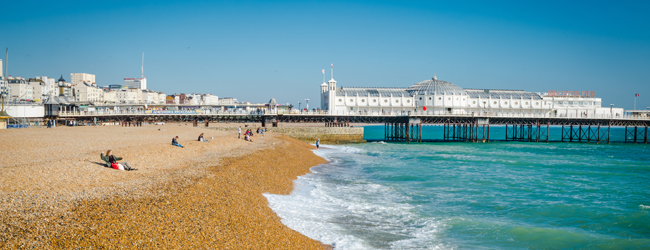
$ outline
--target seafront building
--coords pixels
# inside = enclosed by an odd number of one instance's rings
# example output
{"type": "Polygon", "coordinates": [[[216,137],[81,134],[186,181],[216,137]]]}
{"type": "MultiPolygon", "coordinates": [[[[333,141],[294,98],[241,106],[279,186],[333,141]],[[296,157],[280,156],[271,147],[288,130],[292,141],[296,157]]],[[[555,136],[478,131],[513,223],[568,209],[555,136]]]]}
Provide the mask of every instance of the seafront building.
{"type": "Polygon", "coordinates": [[[7,79],[9,90],[9,98],[16,100],[33,100],[33,87],[29,84],[27,80],[19,76],[13,78],[10,74],[7,79]]]}
{"type": "Polygon", "coordinates": [[[124,78],[124,86],[126,86],[128,88],[135,88],[140,89],[142,90],[147,89],[147,82],[146,77],[141,77],[143,78],[124,78]]]}
{"type": "Polygon", "coordinates": [[[383,115],[414,113],[432,115],[477,115],[485,113],[508,115],[545,115],[576,117],[615,113],[623,116],[623,109],[614,110],[609,107],[601,107],[602,102],[600,98],[596,98],[593,92],[553,91],[547,93],[529,92],[522,90],[477,89],[464,89],[452,83],[438,79],[434,74],[433,78],[415,84],[409,87],[337,87],[337,82],[333,78],[326,83],[324,82],[320,85],[321,93],[321,108],[329,114],[383,115]]]}
{"type": "Polygon", "coordinates": [[[80,85],[85,83],[91,85],[95,85],[96,83],[94,74],[82,73],[72,73],[70,74],[71,78],[71,83],[74,85],[80,85]]]}

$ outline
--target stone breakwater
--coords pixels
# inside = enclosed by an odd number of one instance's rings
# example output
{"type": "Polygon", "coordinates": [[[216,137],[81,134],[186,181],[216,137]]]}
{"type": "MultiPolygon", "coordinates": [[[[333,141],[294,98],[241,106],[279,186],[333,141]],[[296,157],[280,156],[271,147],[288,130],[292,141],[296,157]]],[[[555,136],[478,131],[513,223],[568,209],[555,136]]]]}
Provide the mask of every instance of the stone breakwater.
{"type": "Polygon", "coordinates": [[[0,226],[0,248],[76,248],[253,249],[321,249],[327,247],[286,227],[269,207],[263,193],[287,194],[292,191],[294,178],[309,172],[309,167],[326,162],[311,152],[312,146],[282,135],[270,133],[252,143],[240,140],[232,133],[175,124],[168,124],[163,126],[123,127],[61,127],[50,129],[0,130],[0,226]],[[139,170],[127,172],[114,170],[100,166],[99,153],[109,148],[139,170]],[[171,136],[179,135],[184,148],[170,146],[171,136]],[[197,142],[196,137],[203,132],[211,142],[197,142]]]}

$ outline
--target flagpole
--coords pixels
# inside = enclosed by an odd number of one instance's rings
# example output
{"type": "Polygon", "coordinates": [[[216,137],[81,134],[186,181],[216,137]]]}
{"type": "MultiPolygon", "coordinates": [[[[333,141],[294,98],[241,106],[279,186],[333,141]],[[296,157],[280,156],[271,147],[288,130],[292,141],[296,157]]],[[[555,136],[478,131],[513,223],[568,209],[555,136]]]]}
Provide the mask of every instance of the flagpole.
{"type": "Polygon", "coordinates": [[[636,102],[637,94],[635,94],[634,103],[634,110],[636,110],[636,102]]]}

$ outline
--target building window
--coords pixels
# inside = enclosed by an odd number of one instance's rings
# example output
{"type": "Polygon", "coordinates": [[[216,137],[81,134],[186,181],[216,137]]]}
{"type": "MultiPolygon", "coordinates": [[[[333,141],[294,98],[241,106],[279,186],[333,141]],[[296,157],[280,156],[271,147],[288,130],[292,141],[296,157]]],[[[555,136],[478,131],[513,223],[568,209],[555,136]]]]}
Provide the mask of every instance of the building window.
{"type": "Polygon", "coordinates": [[[410,103],[410,100],[405,101],[408,103],[410,103]]]}
{"type": "Polygon", "coordinates": [[[395,100],[395,103],[398,103],[399,101],[400,100],[395,100]]]}
{"type": "Polygon", "coordinates": [[[474,100],[472,104],[476,104],[476,100],[475,102],[474,100]]]}
{"type": "Polygon", "coordinates": [[[339,102],[342,102],[342,99],[338,99],[339,102]]]}
{"type": "Polygon", "coordinates": [[[432,97],[429,97],[429,100],[432,100],[432,97]]]}
{"type": "Polygon", "coordinates": [[[353,99],[350,99],[350,102],[353,102],[353,99]]]}
{"type": "Polygon", "coordinates": [[[509,103],[507,101],[503,103],[506,105],[509,103]]]}
{"type": "Polygon", "coordinates": [[[389,101],[386,99],[383,101],[386,103],[389,101]]]}
{"type": "Polygon", "coordinates": [[[378,101],[376,99],[372,99],[374,100],[372,101],[376,103],[378,101]]]}
{"type": "Polygon", "coordinates": [[[365,102],[365,99],[360,100],[363,102],[365,102]]]}
{"type": "Polygon", "coordinates": [[[539,105],[539,101],[538,103],[537,101],[535,105],[539,105]]]}
{"type": "Polygon", "coordinates": [[[448,98],[448,100],[451,100],[451,98],[448,98]]]}
{"type": "Polygon", "coordinates": [[[493,104],[495,104],[496,106],[497,102],[495,100],[493,104]]]}
{"type": "Polygon", "coordinates": [[[419,100],[422,100],[422,97],[419,97],[419,100]]]}
{"type": "Polygon", "coordinates": [[[439,97],[439,100],[442,100],[442,97],[439,97]]]}
{"type": "Polygon", "coordinates": [[[518,105],[518,102],[515,102],[515,105],[518,105]]]}

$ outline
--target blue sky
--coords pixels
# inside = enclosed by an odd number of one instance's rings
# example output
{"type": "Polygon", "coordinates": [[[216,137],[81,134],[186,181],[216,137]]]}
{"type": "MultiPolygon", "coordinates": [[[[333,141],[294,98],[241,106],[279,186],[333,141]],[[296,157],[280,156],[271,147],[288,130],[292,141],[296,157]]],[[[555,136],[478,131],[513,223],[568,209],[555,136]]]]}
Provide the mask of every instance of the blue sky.
{"type": "Polygon", "coordinates": [[[297,104],[309,98],[312,107],[317,107],[323,68],[329,80],[329,66],[333,62],[338,86],[384,86],[405,87],[430,78],[435,72],[439,78],[466,88],[522,89],[539,92],[550,90],[590,90],[603,99],[603,104],[632,109],[634,94],[638,92],[637,110],[650,106],[650,1],[325,1],[224,1],[173,2],[169,1],[6,1],[2,3],[0,48],[10,47],[9,75],[27,77],[42,76],[69,78],[70,73],[94,73],[99,85],[122,84],[124,77],[140,77],[141,53],[145,52],[145,72],[149,88],[169,94],[201,92],[256,102],[266,102],[273,96],[281,103],[297,104]]]}

